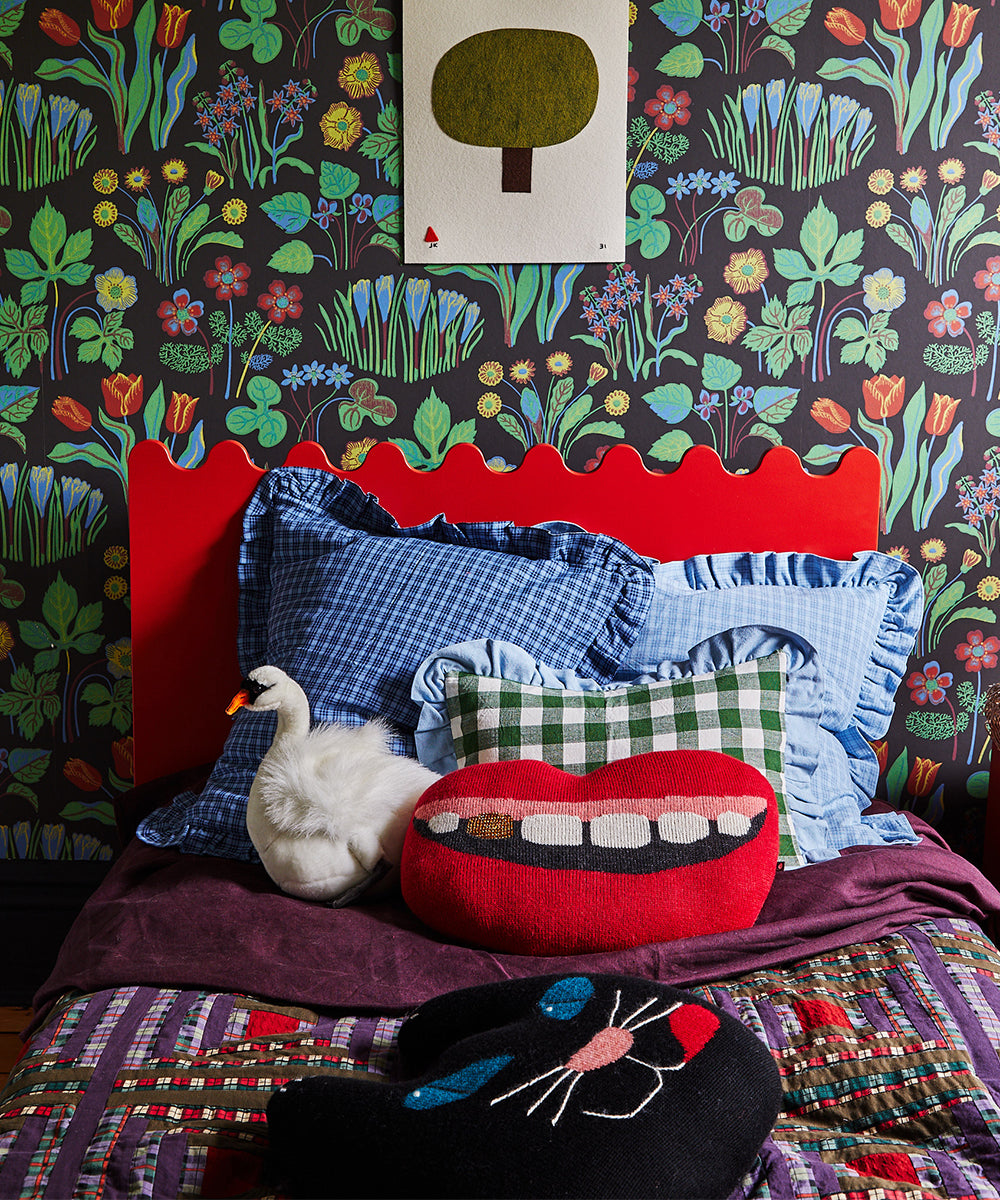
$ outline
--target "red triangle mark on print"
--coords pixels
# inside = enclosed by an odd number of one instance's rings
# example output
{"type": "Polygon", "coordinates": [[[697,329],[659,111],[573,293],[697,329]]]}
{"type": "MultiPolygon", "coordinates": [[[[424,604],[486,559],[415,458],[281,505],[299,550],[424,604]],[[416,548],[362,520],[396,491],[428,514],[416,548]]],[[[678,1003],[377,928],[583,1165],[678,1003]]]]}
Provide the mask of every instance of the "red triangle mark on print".
{"type": "Polygon", "coordinates": [[[431,226],[428,226],[426,231],[424,240],[429,243],[439,241],[438,236],[431,226]]]}

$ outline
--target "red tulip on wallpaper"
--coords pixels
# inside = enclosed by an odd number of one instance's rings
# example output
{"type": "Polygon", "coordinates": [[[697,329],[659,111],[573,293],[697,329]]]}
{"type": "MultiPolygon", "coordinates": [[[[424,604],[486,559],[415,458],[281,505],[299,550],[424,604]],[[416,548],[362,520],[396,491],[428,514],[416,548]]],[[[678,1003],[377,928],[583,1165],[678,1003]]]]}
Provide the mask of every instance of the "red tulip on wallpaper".
{"type": "Polygon", "coordinates": [[[919,18],[921,11],[921,0],[879,0],[882,23],[887,30],[899,30],[913,25],[919,18]]]}
{"type": "Polygon", "coordinates": [[[63,775],[78,788],[85,791],[95,791],[100,789],[102,785],[102,777],[100,772],[90,764],[79,758],[71,758],[64,764],[63,775]]]}
{"type": "Polygon", "coordinates": [[[180,45],[184,37],[185,29],[190,10],[184,10],[176,5],[164,4],[156,30],[156,38],[157,44],[164,48],[175,48],[180,45]]]}
{"type": "Polygon", "coordinates": [[[105,33],[121,28],[129,23],[132,17],[133,7],[132,0],[91,0],[95,23],[98,29],[105,33]]]}
{"type": "Polygon", "coordinates": [[[92,428],[92,416],[86,407],[69,396],[60,396],[52,403],[52,413],[62,424],[73,431],[82,432],[92,428]]]}
{"type": "Polygon", "coordinates": [[[905,397],[905,377],[888,377],[883,374],[861,381],[866,415],[873,420],[883,420],[897,414],[902,407],[905,397]]]}
{"type": "Polygon", "coordinates": [[[916,798],[922,798],[928,796],[933,789],[936,778],[942,764],[929,759],[917,756],[915,760],[907,781],[906,788],[909,793],[916,798]]]}
{"type": "Polygon", "coordinates": [[[814,420],[830,433],[837,434],[845,432],[851,425],[850,415],[844,407],[828,398],[820,397],[813,403],[810,412],[814,420]]]}
{"type": "Polygon", "coordinates": [[[59,45],[66,47],[76,46],[80,40],[81,32],[79,25],[75,20],[60,10],[46,7],[42,12],[39,18],[39,26],[43,32],[59,45]]]}
{"type": "Polygon", "coordinates": [[[931,436],[938,436],[946,434],[950,430],[956,410],[961,400],[950,396],[934,393],[924,424],[925,432],[931,436]]]}
{"type": "Polygon", "coordinates": [[[824,22],[827,30],[835,37],[845,45],[852,46],[860,45],[865,41],[867,34],[865,23],[853,13],[843,8],[838,7],[828,11],[824,22]]]}
{"type": "Polygon", "coordinates": [[[113,376],[102,379],[101,383],[104,399],[105,409],[111,417],[122,419],[137,412],[143,403],[143,380],[141,375],[132,374],[127,376],[120,372],[113,376]]]}
{"type": "Polygon", "coordinates": [[[961,47],[967,43],[972,32],[972,28],[979,10],[968,5],[953,2],[942,33],[942,41],[949,47],[961,47]]]}
{"type": "Polygon", "coordinates": [[[166,415],[165,422],[167,430],[172,434],[185,433],[191,428],[194,413],[199,397],[193,397],[186,393],[181,393],[174,391],[166,415]]]}

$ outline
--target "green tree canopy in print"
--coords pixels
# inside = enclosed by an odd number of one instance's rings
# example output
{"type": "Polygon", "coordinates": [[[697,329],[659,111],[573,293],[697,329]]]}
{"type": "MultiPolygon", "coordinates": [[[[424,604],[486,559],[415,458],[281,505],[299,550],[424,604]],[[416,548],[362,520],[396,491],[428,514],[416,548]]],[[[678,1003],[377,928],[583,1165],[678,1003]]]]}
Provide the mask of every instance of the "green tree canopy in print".
{"type": "Polygon", "coordinates": [[[597,64],[587,43],[576,35],[556,30],[523,28],[486,29],[453,45],[442,57],[434,72],[430,104],[436,121],[447,136],[469,145],[502,148],[502,192],[531,192],[532,149],[568,141],[586,127],[596,107],[599,85],[597,64]]]}

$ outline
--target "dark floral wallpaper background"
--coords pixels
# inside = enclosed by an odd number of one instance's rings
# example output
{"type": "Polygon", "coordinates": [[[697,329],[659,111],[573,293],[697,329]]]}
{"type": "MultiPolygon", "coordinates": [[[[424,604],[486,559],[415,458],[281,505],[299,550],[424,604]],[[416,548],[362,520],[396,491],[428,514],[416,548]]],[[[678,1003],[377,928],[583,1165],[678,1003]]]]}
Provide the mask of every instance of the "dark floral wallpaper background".
{"type": "MultiPolygon", "coordinates": [[[[891,731],[879,750],[885,795],[936,823],[963,853],[979,855],[988,756],[982,697],[997,668],[1000,259],[1000,19],[994,0],[858,0],[842,7],[812,0],[640,0],[630,6],[627,153],[627,263],[408,267],[401,263],[401,27],[397,0],[68,0],[59,7],[0,1],[0,859],[60,863],[108,860],[118,851],[111,805],[132,774],[127,454],[140,438],[164,438],[179,463],[195,467],[214,443],[236,437],[260,466],[277,465],[296,440],[319,439],[334,462],[355,465],[379,439],[396,441],[412,464],[432,468],[456,441],[475,441],[499,471],[516,465],[530,445],[553,442],[576,470],[592,470],[610,445],[631,443],[652,470],[669,470],[691,444],[713,445],[732,469],[752,467],[769,445],[789,445],[819,472],[855,443],[873,448],[883,464],[881,549],[912,562],[924,578],[927,610],[891,731]]],[[[198,646],[180,647],[197,678],[198,646]]]]}

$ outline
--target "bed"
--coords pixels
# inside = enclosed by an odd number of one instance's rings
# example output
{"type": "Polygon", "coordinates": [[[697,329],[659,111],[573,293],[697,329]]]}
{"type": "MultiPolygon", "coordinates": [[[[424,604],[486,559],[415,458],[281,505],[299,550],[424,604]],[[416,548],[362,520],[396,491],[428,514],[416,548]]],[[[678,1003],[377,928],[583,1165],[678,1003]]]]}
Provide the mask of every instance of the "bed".
{"type": "Polygon", "coordinates": [[[515,471],[491,472],[474,446],[455,446],[435,472],[414,473],[392,445],[378,444],[350,477],[332,467],[318,445],[297,445],[281,468],[261,471],[234,442],[216,446],[197,470],[177,468],[160,442],[139,443],[130,460],[136,788],[117,805],[124,851],[74,924],[36,1001],[23,1053],[0,1097],[0,1197],[521,1195],[715,1197],[710,1168],[739,1134],[738,1171],[718,1197],[986,1197],[1000,1195],[1000,955],[985,931],[1000,910],[998,890],[919,818],[876,801],[877,754],[920,618],[921,585],[907,564],[877,552],[879,463],[867,450],[850,450],[830,475],[810,476],[786,448],[770,449],[754,472],[732,475],[707,448],[691,449],[673,473],[652,474],[629,447],[613,448],[591,474],[571,473],[551,447],[535,447],[515,471]],[[420,757],[451,791],[408,836],[401,873],[342,905],[305,901],[274,886],[246,838],[246,789],[274,728],[225,710],[245,671],[269,659],[306,679],[315,720],[389,719],[394,750],[420,757]],[[629,809],[629,836],[575,870],[544,820],[527,851],[495,850],[497,821],[523,831],[545,810],[547,781],[604,779],[636,796],[653,766],[687,799],[667,820],[629,809]],[[439,861],[491,763],[525,784],[516,809],[488,808],[492,825],[458,875],[417,869],[439,861]],[[758,817],[734,815],[732,800],[700,799],[732,765],[764,784],[758,817]],[[677,855],[655,872],[621,864],[653,842],[671,842],[677,855]],[[563,1038],[553,1068],[535,1030],[563,1038]],[[615,1100],[591,1100],[586,1088],[607,1081],[615,1100]],[[690,850],[726,835],[726,852],[690,850]],[[668,927],[654,924],[664,906],[681,915],[668,927]]]}

